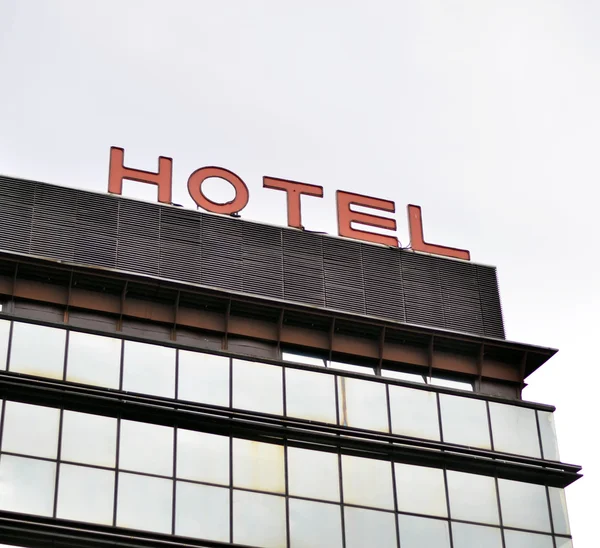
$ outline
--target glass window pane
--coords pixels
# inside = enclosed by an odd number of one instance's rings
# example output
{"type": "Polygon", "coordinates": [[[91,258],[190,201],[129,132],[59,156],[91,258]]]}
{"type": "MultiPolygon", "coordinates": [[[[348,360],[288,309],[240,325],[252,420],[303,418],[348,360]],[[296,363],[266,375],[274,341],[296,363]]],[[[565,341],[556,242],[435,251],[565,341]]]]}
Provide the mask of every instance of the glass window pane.
{"type": "Polygon", "coordinates": [[[63,416],[61,459],[65,461],[71,461],[109,467],[115,467],[117,419],[113,418],[70,411],[65,410],[63,416]]]}
{"type": "Polygon", "coordinates": [[[175,533],[182,536],[206,539],[224,542],[229,542],[230,530],[229,489],[178,481],[176,488],[176,516],[175,533]]]}
{"type": "Polygon", "coordinates": [[[441,469],[395,463],[395,470],[398,511],[403,511],[438,516],[447,516],[447,505],[443,470],[441,469]]]}
{"type": "Polygon", "coordinates": [[[437,401],[437,393],[399,386],[389,385],[392,433],[439,441],[440,437],[437,401]]]}
{"type": "Polygon", "coordinates": [[[393,513],[362,509],[350,507],[345,507],[346,548],[363,548],[372,546],[379,548],[397,548],[397,543],[395,521],[393,513]]]}
{"type": "Polygon", "coordinates": [[[56,462],[51,462],[13,456],[4,454],[0,458],[0,479],[2,486],[0,501],[0,509],[37,515],[52,516],[53,510],[56,466],[56,462]]]}
{"type": "Polygon", "coordinates": [[[445,394],[440,394],[440,403],[442,416],[443,438],[444,442],[482,448],[491,449],[487,415],[486,402],[482,400],[467,398],[445,394]]]}
{"type": "Polygon", "coordinates": [[[169,427],[126,420],[121,420],[119,468],[167,476],[172,476],[174,464],[173,459],[173,429],[169,427]]]}
{"type": "Polygon", "coordinates": [[[233,490],[233,542],[267,548],[280,548],[286,546],[286,519],[285,498],[280,496],[268,495],[243,491],[233,490]]]}
{"type": "Polygon", "coordinates": [[[184,400],[229,407],[229,358],[224,356],[179,350],[179,371],[178,398],[184,400]]]}
{"type": "Polygon", "coordinates": [[[550,504],[554,528],[554,532],[557,534],[564,534],[569,535],[571,534],[568,516],[565,494],[564,489],[552,487],[548,487],[549,491],[550,504]]]}
{"type": "Polygon", "coordinates": [[[503,548],[501,531],[499,528],[473,525],[454,522],[452,524],[453,548],[478,548],[482,547],[489,548],[503,548]]]}
{"type": "Polygon", "coordinates": [[[57,454],[60,411],[57,409],[27,404],[11,401],[5,401],[5,418],[2,443],[2,450],[5,451],[49,458],[56,458],[57,454]]]}
{"type": "Polygon", "coordinates": [[[389,431],[386,393],[385,384],[352,378],[338,377],[338,396],[340,424],[347,426],[387,432],[389,431]]]}
{"type": "Polygon", "coordinates": [[[550,523],[546,490],[544,486],[503,479],[499,479],[498,483],[503,521],[504,526],[550,532],[550,523]]]}
{"type": "Polygon", "coordinates": [[[337,423],[335,401],[335,376],[308,371],[286,368],[285,374],[286,378],[286,407],[288,416],[324,422],[337,423]]]}
{"type": "Polygon", "coordinates": [[[573,544],[571,539],[560,537],[556,537],[556,548],[573,548],[573,544]]]}
{"type": "Polygon", "coordinates": [[[119,473],[118,486],[117,513],[117,526],[166,533],[171,533],[172,525],[172,501],[173,487],[172,480],[157,478],[126,473],[119,473]]]}
{"type": "Polygon", "coordinates": [[[539,422],[544,459],[549,460],[560,461],[553,413],[539,410],[537,411],[539,422]]]}
{"type": "Polygon", "coordinates": [[[67,519],[108,525],[112,525],[113,513],[115,472],[82,466],[61,464],[60,468],[57,513],[57,517],[67,519]]]}
{"type": "Polygon", "coordinates": [[[324,500],[339,501],[340,497],[339,488],[339,478],[338,455],[333,453],[304,449],[293,447],[288,447],[288,471],[289,491],[290,495],[324,500]]]}
{"type": "Polygon", "coordinates": [[[290,499],[289,505],[290,519],[290,545],[296,548],[334,548],[342,546],[342,534],[340,505],[294,499],[290,499]]]}
{"type": "Polygon", "coordinates": [[[282,367],[234,359],[233,364],[233,407],[274,414],[283,414],[282,367]]]}
{"type": "Polygon", "coordinates": [[[448,470],[447,476],[451,515],[453,519],[493,524],[499,524],[498,506],[495,479],[491,477],[448,470]]]}
{"type": "Polygon", "coordinates": [[[218,484],[229,485],[229,449],[230,441],[229,437],[193,431],[177,429],[177,477],[181,478],[218,484]]]}
{"type": "Polygon", "coordinates": [[[7,362],[8,344],[10,329],[10,321],[6,320],[0,320],[0,370],[7,370],[7,362]]]}
{"type": "Polygon", "coordinates": [[[175,349],[161,346],[124,340],[124,357],[123,390],[172,398],[175,396],[175,349]]]}
{"type": "Polygon", "coordinates": [[[66,330],[27,323],[14,322],[10,358],[9,371],[58,379],[63,379],[65,342],[66,338],[66,330]]]}
{"type": "Polygon", "coordinates": [[[400,542],[401,548],[421,548],[426,547],[445,548],[450,548],[448,522],[444,520],[416,517],[417,516],[398,515],[400,542]]]}
{"type": "Polygon", "coordinates": [[[345,503],[389,509],[394,507],[391,463],[386,461],[343,455],[342,460],[343,482],[343,495],[345,503]]]}
{"type": "Polygon", "coordinates": [[[505,536],[506,548],[553,548],[553,544],[552,537],[548,535],[522,532],[509,530],[505,530],[505,536]]]}
{"type": "Polygon", "coordinates": [[[541,457],[535,410],[517,406],[490,402],[490,413],[495,451],[525,455],[537,458],[541,457]]]}
{"type": "Polygon", "coordinates": [[[69,338],[67,368],[67,381],[118,389],[120,372],[121,350],[122,341],[120,339],[70,331],[69,338]]]}
{"type": "Polygon", "coordinates": [[[240,487],[261,491],[284,493],[285,489],[284,454],[284,446],[234,438],[233,443],[233,486],[240,487]]]}

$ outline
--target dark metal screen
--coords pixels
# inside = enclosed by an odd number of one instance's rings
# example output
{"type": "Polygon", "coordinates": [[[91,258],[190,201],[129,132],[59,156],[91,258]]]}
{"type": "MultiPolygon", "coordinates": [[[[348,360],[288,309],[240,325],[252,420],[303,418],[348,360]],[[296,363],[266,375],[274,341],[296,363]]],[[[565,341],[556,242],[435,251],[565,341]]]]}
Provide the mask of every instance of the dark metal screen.
{"type": "Polygon", "coordinates": [[[453,330],[504,339],[504,329],[495,268],[294,230],[133,200],[113,195],[104,195],[42,183],[0,176],[0,250],[59,259],[67,262],[131,272],[221,289],[407,323],[453,330]]]}

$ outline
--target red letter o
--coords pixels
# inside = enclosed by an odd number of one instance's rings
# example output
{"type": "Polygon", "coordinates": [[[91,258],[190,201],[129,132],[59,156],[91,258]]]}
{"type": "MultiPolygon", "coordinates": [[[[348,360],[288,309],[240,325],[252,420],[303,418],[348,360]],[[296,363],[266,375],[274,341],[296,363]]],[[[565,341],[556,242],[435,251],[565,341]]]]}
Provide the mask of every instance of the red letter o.
{"type": "Polygon", "coordinates": [[[223,168],[215,167],[203,167],[193,172],[188,179],[188,190],[190,195],[197,205],[202,208],[213,213],[228,214],[236,213],[242,210],[247,204],[249,200],[249,192],[247,187],[243,181],[234,173],[223,168]],[[202,193],[201,186],[206,179],[213,177],[220,178],[225,180],[231,184],[235,190],[235,196],[233,200],[220,204],[209,199],[202,193]]]}

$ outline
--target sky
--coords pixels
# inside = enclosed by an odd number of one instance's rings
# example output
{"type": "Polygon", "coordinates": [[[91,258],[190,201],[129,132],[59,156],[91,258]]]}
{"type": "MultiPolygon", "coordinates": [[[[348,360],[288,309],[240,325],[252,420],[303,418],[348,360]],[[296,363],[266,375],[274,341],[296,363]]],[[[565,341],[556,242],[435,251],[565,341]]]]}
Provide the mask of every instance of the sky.
{"type": "MultiPolygon", "coordinates": [[[[324,186],[324,199],[304,198],[302,223],[309,229],[336,233],[335,190],[346,190],[395,201],[398,239],[408,244],[406,204],[422,205],[426,240],[470,250],[472,261],[497,266],[507,339],[557,348],[561,351],[529,379],[523,398],[555,405],[562,461],[583,465],[585,477],[566,489],[575,548],[596,548],[597,494],[600,490],[600,448],[593,424],[599,363],[591,348],[597,335],[600,298],[597,245],[600,111],[600,3],[586,0],[461,0],[329,1],[107,0],[0,0],[0,173],[106,192],[110,146],[124,147],[126,166],[155,171],[159,155],[173,157],[173,201],[193,208],[186,181],[194,170],[209,165],[224,167],[240,176],[250,189],[250,200],[241,217],[285,226],[286,220],[284,194],[261,187],[264,175],[324,186]]],[[[127,181],[123,194],[156,201],[154,187],[127,181]]],[[[214,199],[231,199],[231,190],[215,179],[206,182],[206,194],[214,199]]]]}

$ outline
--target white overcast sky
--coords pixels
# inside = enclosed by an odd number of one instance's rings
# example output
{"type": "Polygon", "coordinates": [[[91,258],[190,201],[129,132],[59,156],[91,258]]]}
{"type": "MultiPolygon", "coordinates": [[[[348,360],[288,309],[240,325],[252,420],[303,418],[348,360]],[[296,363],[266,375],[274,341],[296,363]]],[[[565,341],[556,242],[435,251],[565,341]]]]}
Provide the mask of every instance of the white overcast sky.
{"type": "MultiPolygon", "coordinates": [[[[407,244],[406,203],[422,205],[426,240],[470,249],[474,261],[497,266],[508,339],[560,348],[560,353],[530,378],[525,398],[555,404],[562,460],[583,465],[585,477],[567,489],[575,548],[598,547],[597,518],[600,469],[597,420],[598,358],[594,351],[599,329],[598,231],[600,100],[600,3],[583,0],[485,0],[305,1],[0,0],[0,173],[106,192],[109,146],[125,147],[125,162],[132,167],[155,171],[159,155],[174,157],[174,202],[192,206],[185,184],[191,171],[206,165],[224,166],[239,175],[250,187],[251,199],[242,217],[285,225],[284,195],[261,188],[263,174],[323,185],[325,199],[305,198],[303,216],[306,228],[335,232],[334,191],[340,188],[396,201],[400,242],[407,244]]],[[[125,183],[125,194],[156,199],[141,184],[125,183]]]]}

